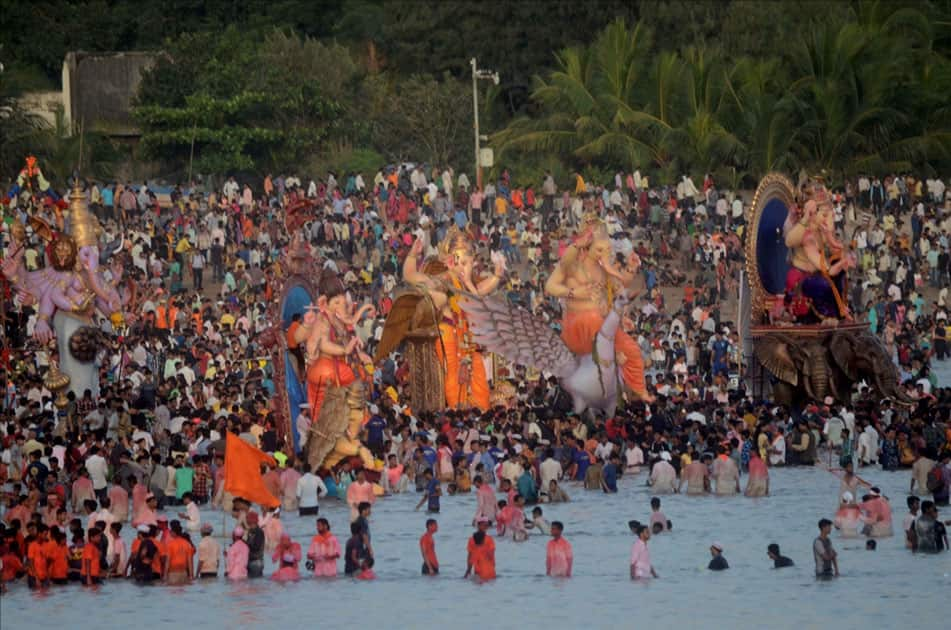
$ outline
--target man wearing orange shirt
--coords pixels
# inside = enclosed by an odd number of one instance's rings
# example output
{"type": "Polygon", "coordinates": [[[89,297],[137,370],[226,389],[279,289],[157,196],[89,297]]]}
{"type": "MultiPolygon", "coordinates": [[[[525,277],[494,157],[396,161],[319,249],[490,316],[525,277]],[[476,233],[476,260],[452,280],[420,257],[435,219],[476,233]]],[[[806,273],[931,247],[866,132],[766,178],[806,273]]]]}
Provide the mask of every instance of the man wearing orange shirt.
{"type": "Polygon", "coordinates": [[[562,537],[563,525],[560,521],[553,521],[551,524],[551,533],[552,539],[547,543],[546,556],[546,575],[553,577],[571,577],[573,561],[573,552],[572,547],[568,541],[562,537]]]}
{"type": "Polygon", "coordinates": [[[45,553],[47,557],[47,563],[50,581],[54,584],[59,585],[65,585],[68,581],[68,556],[69,552],[66,534],[61,530],[57,528],[50,529],[50,539],[45,546],[45,553]]]}
{"type": "Polygon", "coordinates": [[[495,563],[495,542],[487,532],[491,523],[486,517],[481,517],[476,520],[478,529],[469,540],[467,547],[468,556],[466,573],[463,578],[468,578],[472,572],[482,580],[491,580],[496,578],[495,563]]]}
{"type": "MultiPolygon", "coordinates": [[[[151,561],[152,579],[159,579],[165,576],[165,568],[168,560],[167,551],[167,543],[163,541],[159,535],[159,528],[152,524],[148,529],[147,539],[155,546],[155,552],[151,557],[151,561]]],[[[137,538],[133,543],[133,547],[132,551],[133,557],[137,552],[139,547],[142,543],[142,538],[137,538]]],[[[138,531],[142,532],[141,525],[138,531]]]]}
{"type": "Polygon", "coordinates": [[[423,559],[422,572],[423,575],[438,575],[439,571],[439,565],[435,550],[435,546],[433,536],[438,530],[438,522],[434,519],[428,519],[426,522],[426,532],[420,537],[420,547],[423,559]]]}
{"type": "Polygon", "coordinates": [[[84,586],[90,586],[102,583],[100,558],[101,554],[100,545],[101,533],[98,528],[92,527],[88,533],[88,540],[83,549],[82,556],[81,580],[84,586]]]}
{"type": "Polygon", "coordinates": [[[170,585],[181,585],[190,581],[193,577],[193,559],[195,551],[191,544],[184,536],[181,524],[178,520],[174,520],[169,524],[172,535],[166,545],[167,561],[165,565],[164,581],[170,585]]]}
{"type": "Polygon", "coordinates": [[[26,566],[28,574],[28,584],[31,589],[47,587],[49,584],[48,559],[46,553],[46,544],[48,541],[48,529],[46,525],[38,524],[36,538],[28,544],[26,557],[27,559],[26,566]]]}
{"type": "Polygon", "coordinates": [[[22,563],[19,552],[19,544],[14,541],[9,543],[5,551],[0,558],[2,562],[2,570],[0,570],[0,587],[7,583],[20,578],[26,573],[25,568],[22,563]]]}

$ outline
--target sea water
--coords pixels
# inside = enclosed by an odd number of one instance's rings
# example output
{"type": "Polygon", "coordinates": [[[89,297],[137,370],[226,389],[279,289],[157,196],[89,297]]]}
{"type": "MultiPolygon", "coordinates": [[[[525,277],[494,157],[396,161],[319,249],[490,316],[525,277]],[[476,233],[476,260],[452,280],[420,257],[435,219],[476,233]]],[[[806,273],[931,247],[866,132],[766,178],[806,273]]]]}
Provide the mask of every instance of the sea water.
{"type": "MultiPolygon", "coordinates": [[[[839,480],[824,468],[771,469],[771,496],[765,498],[664,496],[662,509],[673,524],[673,531],[652,537],[648,545],[659,579],[639,583],[629,580],[629,559],[633,538],[626,523],[631,519],[648,521],[650,493],[644,472],[622,478],[618,495],[607,495],[567,482],[570,503],[543,506],[546,519],[562,521],[575,555],[572,579],[553,579],[545,577],[545,536],[533,535],[525,542],[497,540],[497,580],[483,585],[462,579],[475,504],[475,494],[442,497],[436,546],[442,575],[423,578],[418,542],[428,515],[413,509],[419,498],[415,491],[378,500],[370,522],[378,579],[368,583],[342,577],[331,580],[309,579],[282,585],[263,579],[233,583],[226,580],[200,581],[186,587],[142,586],[115,579],[93,590],[74,585],[34,593],[18,582],[0,600],[1,628],[89,628],[182,626],[195,628],[262,627],[459,628],[579,627],[720,628],[883,628],[905,624],[918,628],[946,627],[951,599],[951,552],[936,556],[915,555],[905,549],[902,534],[879,541],[878,551],[865,551],[865,539],[844,539],[833,533],[841,574],[838,580],[816,581],[812,548],[819,518],[834,516],[839,480]],[[709,546],[715,541],[722,544],[731,569],[721,572],[708,572],[709,546]],[[765,549],[773,541],[797,564],[792,568],[774,570],[765,549]]],[[[904,515],[910,473],[863,469],[858,472],[891,499],[896,533],[904,515]]],[[[349,531],[349,510],[338,500],[323,500],[321,510],[344,547],[349,531]]],[[[282,519],[286,529],[305,551],[314,532],[314,518],[288,514],[282,519]]],[[[222,513],[204,510],[202,516],[221,534],[222,513]]],[[[265,575],[274,570],[268,559],[265,575]]],[[[175,507],[166,512],[175,519],[175,507]]]]}

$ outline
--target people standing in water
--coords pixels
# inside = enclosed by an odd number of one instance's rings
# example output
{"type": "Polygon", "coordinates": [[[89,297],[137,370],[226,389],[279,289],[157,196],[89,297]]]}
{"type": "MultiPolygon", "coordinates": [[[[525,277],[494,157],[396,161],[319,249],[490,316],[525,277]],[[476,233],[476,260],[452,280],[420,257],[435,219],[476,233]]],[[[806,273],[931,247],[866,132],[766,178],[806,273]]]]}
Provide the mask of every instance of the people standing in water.
{"type": "Polygon", "coordinates": [[[495,544],[493,539],[488,533],[490,522],[486,517],[480,517],[477,521],[477,530],[468,541],[467,548],[467,567],[464,578],[469,578],[472,574],[484,581],[496,579],[495,544]]]}
{"type": "Polygon", "coordinates": [[[562,536],[564,529],[563,524],[559,521],[553,521],[551,524],[551,540],[547,543],[546,556],[546,575],[553,577],[571,577],[573,561],[573,552],[571,544],[562,536]]]}
{"type": "Polygon", "coordinates": [[[715,542],[710,545],[710,552],[712,557],[707,568],[714,571],[720,571],[728,569],[729,565],[726,559],[722,554],[723,550],[722,544],[715,542]]]}
{"type": "Polygon", "coordinates": [[[647,543],[651,536],[650,529],[645,525],[636,525],[636,531],[637,539],[634,543],[632,549],[630,563],[630,578],[633,580],[641,580],[659,577],[652,564],[650,555],[647,543]]]}
{"type": "Polygon", "coordinates": [[[788,557],[781,555],[780,546],[775,543],[768,544],[767,551],[768,556],[774,563],[774,568],[785,568],[794,566],[794,562],[788,557]]]}
{"type": "Polygon", "coordinates": [[[433,536],[438,530],[438,522],[434,519],[428,519],[426,522],[426,531],[421,537],[419,543],[423,561],[422,567],[421,571],[423,575],[429,575],[434,576],[439,574],[439,565],[435,550],[435,545],[433,536]]]}
{"type": "Polygon", "coordinates": [[[427,513],[434,514],[438,514],[440,510],[440,502],[441,490],[440,481],[434,477],[433,470],[428,468],[424,473],[425,479],[425,491],[423,496],[414,509],[418,510],[425,503],[427,506],[427,513]]]}
{"type": "Polygon", "coordinates": [[[813,544],[813,551],[816,568],[816,578],[826,579],[839,576],[839,569],[837,561],[837,554],[834,549],[829,535],[833,524],[830,520],[823,518],[818,522],[819,534],[813,544]]]}
{"type": "Polygon", "coordinates": [[[338,539],[331,533],[329,523],[326,518],[321,517],[316,520],[317,533],[312,539],[307,554],[308,561],[312,564],[312,570],[315,577],[335,577],[337,573],[337,561],[341,555],[341,549],[338,539]]]}
{"type": "Polygon", "coordinates": [[[833,523],[835,527],[840,533],[841,537],[852,538],[858,537],[862,526],[862,516],[860,508],[854,502],[854,498],[851,492],[847,491],[843,493],[841,504],[835,515],[833,523]]]}

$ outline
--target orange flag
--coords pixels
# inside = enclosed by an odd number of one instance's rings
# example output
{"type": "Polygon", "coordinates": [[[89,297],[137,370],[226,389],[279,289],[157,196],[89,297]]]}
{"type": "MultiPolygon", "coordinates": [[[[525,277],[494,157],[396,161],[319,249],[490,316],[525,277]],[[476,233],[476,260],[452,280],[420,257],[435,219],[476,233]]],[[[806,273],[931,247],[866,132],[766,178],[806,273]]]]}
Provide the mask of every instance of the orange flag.
{"type": "Polygon", "coordinates": [[[277,465],[274,459],[262,451],[252,446],[237,436],[229,432],[226,436],[224,472],[224,490],[237,497],[241,497],[252,503],[258,504],[268,508],[273,508],[280,505],[280,501],[269,492],[264,483],[260,471],[260,464],[265,463],[273,467],[277,465]]]}

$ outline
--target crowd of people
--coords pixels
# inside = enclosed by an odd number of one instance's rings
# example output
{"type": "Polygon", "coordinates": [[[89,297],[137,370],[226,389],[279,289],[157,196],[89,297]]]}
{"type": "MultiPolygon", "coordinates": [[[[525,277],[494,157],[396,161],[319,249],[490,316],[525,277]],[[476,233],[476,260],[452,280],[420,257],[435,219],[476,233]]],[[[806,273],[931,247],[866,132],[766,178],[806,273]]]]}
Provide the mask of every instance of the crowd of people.
{"type": "MultiPolygon", "coordinates": [[[[613,494],[620,478],[645,470],[654,495],[671,493],[768,496],[771,467],[823,465],[821,453],[834,453],[843,478],[842,505],[834,522],[820,522],[816,545],[817,575],[837,571],[828,529],[880,537],[891,530],[891,509],[874,487],[864,492],[852,465],[912,470],[911,492],[933,497],[920,503],[902,530],[914,550],[936,551],[947,545],[936,506],[947,505],[951,473],[951,389],[942,386],[932,366],[947,359],[951,193],[942,182],[904,175],[849,181],[836,191],[836,224],[856,249],[861,275],[852,278],[848,300],[881,338],[899,370],[902,387],[919,402],[909,408],[876,399],[869,387],[859,387],[849,405],[825,400],[796,415],[746,389],[735,318],[747,207],[741,194],[718,187],[708,175],[699,188],[687,175],[675,184],[657,185],[637,172],[616,174],[613,181],[595,185],[576,173],[559,188],[550,173],[536,186],[517,186],[507,170],[481,188],[453,170],[407,165],[381,168],[371,179],[355,172],[308,181],[284,175],[240,184],[232,177],[215,187],[174,187],[163,200],[145,185],[88,182],[84,189],[104,228],[102,248],[116,251],[111,279],[124,288],[128,318],[120,328],[103,321],[113,340],[103,349],[99,393],[70,394],[62,407],[43,381],[51,361],[48,348],[31,340],[38,314],[7,289],[2,360],[3,399],[0,411],[3,582],[26,575],[31,585],[124,576],[175,583],[224,573],[231,579],[262,576],[265,553],[277,564],[275,579],[296,579],[304,555],[301,545],[282,535],[280,512],[260,513],[222,491],[224,436],[231,432],[275,457],[278,465],[262,474],[286,513],[315,514],[320,496],[338,497],[353,509],[349,539],[342,548],[323,517],[305,556],[316,575],[333,575],[342,556],[346,573],[368,579],[374,576],[365,472],[346,461],[336,470],[311,470],[270,414],[275,372],[257,335],[271,325],[266,315],[280,254],[290,243],[289,225],[303,233],[315,257],[342,279],[353,302],[373,305],[377,316],[362,320],[354,330],[369,353],[376,347],[400,281],[402,262],[418,239],[431,255],[452,224],[468,233],[485,265],[494,251],[505,255],[510,271],[500,292],[557,327],[562,305],[542,291],[549,273],[570,242],[586,212],[602,216],[620,262],[637,252],[645,289],[623,323],[645,356],[651,403],[631,398],[610,418],[573,415],[556,380],[513,366],[507,376],[517,394],[508,406],[414,414],[405,402],[409,365],[397,352],[385,358],[372,375],[363,443],[386,464],[379,481],[388,494],[416,489],[429,512],[438,513],[440,496],[477,492],[467,575],[494,577],[494,544],[488,528],[520,540],[533,528],[550,534],[546,568],[551,575],[571,575],[572,557],[562,523],[545,523],[539,504],[568,500],[568,482],[613,494]],[[224,553],[198,506],[230,510],[239,522],[224,553]],[[127,547],[122,534],[131,528],[137,536],[127,547]]],[[[660,521],[633,527],[632,578],[654,575],[646,545],[660,521]]],[[[424,573],[438,573],[431,519],[421,542],[424,573]]],[[[24,256],[28,269],[44,266],[43,242],[33,233],[24,256]]],[[[710,548],[717,566],[727,568],[721,544],[710,548]]],[[[38,209],[54,224],[53,207],[38,209]]],[[[14,200],[11,215],[24,216],[14,200]]]]}

